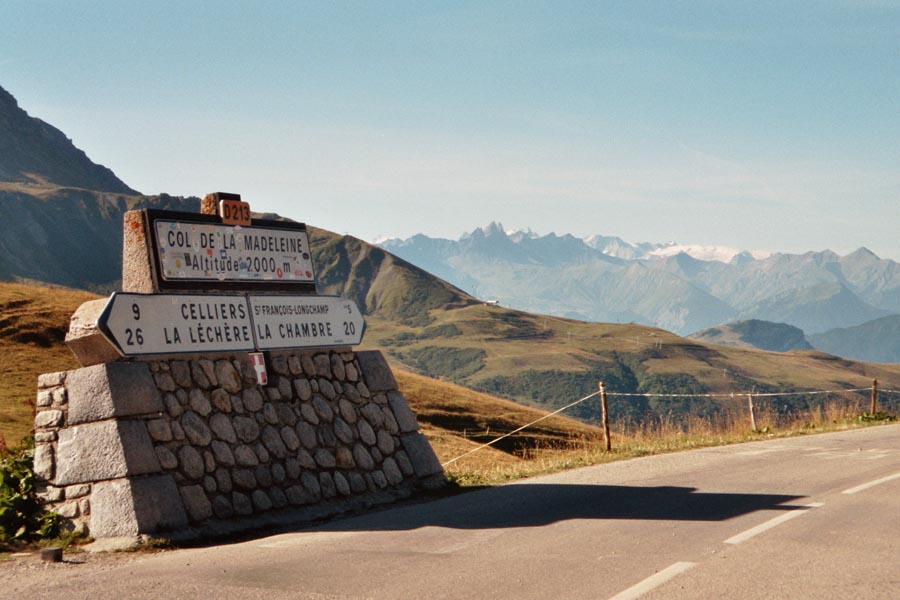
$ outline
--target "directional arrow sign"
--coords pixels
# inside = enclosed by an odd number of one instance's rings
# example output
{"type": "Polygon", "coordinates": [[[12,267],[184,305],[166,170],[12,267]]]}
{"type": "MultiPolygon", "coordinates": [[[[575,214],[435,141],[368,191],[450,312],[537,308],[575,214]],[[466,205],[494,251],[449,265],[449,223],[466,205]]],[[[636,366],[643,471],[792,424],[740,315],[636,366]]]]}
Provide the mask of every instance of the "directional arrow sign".
{"type": "Polygon", "coordinates": [[[308,347],[346,346],[360,344],[366,324],[355,303],[349,300],[333,296],[307,296],[252,295],[248,297],[258,350],[269,350],[308,347]]]}
{"type": "Polygon", "coordinates": [[[253,331],[246,295],[199,295],[114,293],[98,321],[98,327],[124,356],[184,353],[251,351],[255,349],[253,331]]]}

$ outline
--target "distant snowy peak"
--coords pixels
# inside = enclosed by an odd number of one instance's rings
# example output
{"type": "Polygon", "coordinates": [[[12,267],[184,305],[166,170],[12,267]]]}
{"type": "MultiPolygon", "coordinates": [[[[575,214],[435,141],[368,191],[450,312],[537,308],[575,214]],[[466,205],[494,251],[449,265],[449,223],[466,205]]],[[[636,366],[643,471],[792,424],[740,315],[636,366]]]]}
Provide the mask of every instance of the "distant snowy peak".
{"type": "Polygon", "coordinates": [[[587,245],[608,255],[628,260],[642,259],[665,258],[684,253],[698,260],[728,263],[734,260],[745,262],[750,260],[767,258],[771,254],[763,251],[744,251],[729,247],[685,244],[680,244],[676,242],[631,244],[618,237],[597,235],[593,235],[583,239],[587,245]]]}
{"type": "Polygon", "coordinates": [[[615,236],[593,235],[583,239],[586,245],[609,256],[628,260],[632,260],[644,257],[645,252],[639,248],[615,236]]]}
{"type": "Polygon", "coordinates": [[[379,246],[386,246],[397,245],[403,243],[403,239],[397,237],[384,235],[383,234],[375,237],[369,243],[379,246]]]}
{"type": "MultiPolygon", "coordinates": [[[[501,222],[494,222],[461,235],[458,242],[498,244],[509,249],[521,247],[537,248],[534,244],[553,244],[556,252],[571,251],[580,252],[579,248],[589,252],[593,250],[613,258],[628,260],[647,260],[662,259],[685,254],[697,260],[744,264],[769,257],[772,253],[761,251],[746,251],[724,246],[681,244],[672,241],[663,243],[629,243],[616,236],[592,235],[585,238],[577,238],[568,234],[560,236],[554,233],[541,235],[529,228],[519,229],[506,229],[501,222]]],[[[375,242],[388,250],[414,245],[430,238],[420,234],[404,240],[396,238],[381,238],[375,242]]],[[[857,253],[859,262],[868,259],[868,251],[861,249],[857,253]]]]}
{"type": "Polygon", "coordinates": [[[506,229],[505,232],[508,237],[515,242],[520,242],[526,239],[539,239],[541,236],[529,228],[523,229],[506,229]]]}
{"type": "Polygon", "coordinates": [[[698,260],[728,263],[732,261],[737,257],[740,261],[745,262],[749,259],[765,259],[771,254],[763,251],[744,251],[729,247],[721,246],[697,245],[685,245],[673,243],[668,243],[647,253],[647,257],[656,257],[665,258],[684,253],[698,260]]]}

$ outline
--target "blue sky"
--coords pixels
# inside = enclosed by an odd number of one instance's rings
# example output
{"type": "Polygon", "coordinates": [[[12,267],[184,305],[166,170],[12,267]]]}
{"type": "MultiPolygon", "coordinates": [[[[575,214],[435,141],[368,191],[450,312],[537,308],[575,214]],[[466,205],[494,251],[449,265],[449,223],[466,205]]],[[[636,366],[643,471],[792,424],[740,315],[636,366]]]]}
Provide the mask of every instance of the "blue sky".
{"type": "Polygon", "coordinates": [[[864,245],[882,256],[900,259],[897,211],[900,191],[900,1],[694,2],[86,2],[0,0],[0,82],[28,112],[58,126],[92,157],[141,192],[198,195],[217,190],[239,192],[258,211],[273,211],[311,224],[369,239],[418,233],[450,238],[494,220],[539,232],[617,235],[629,241],[666,241],[792,252],[830,248],[843,254],[864,245]]]}

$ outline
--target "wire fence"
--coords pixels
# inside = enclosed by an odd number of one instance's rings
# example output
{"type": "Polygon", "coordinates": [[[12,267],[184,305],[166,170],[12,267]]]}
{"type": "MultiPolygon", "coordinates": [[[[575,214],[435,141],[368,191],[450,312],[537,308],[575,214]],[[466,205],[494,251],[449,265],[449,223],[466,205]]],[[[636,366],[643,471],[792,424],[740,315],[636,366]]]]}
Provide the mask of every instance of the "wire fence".
{"type": "Polygon", "coordinates": [[[598,391],[583,397],[476,447],[442,464],[445,468],[453,463],[494,445],[503,440],[537,424],[598,396],[601,398],[601,418],[607,450],[611,450],[608,423],[607,397],[629,398],[633,397],[654,398],[698,398],[746,400],[752,430],[758,431],[755,411],[759,409],[754,404],[753,399],[806,396],[843,396],[847,394],[870,393],[869,413],[875,415],[878,411],[878,399],[880,394],[891,394],[900,395],[900,390],[879,388],[875,379],[870,387],[782,392],[759,392],[703,393],[654,393],[632,392],[606,392],[603,382],[599,382],[598,391]]]}

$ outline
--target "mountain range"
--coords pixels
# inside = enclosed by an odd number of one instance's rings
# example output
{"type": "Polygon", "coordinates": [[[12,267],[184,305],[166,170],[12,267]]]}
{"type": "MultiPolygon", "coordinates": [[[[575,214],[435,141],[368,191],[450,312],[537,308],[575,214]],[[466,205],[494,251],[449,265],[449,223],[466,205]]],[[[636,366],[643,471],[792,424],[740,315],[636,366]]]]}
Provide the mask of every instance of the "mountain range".
{"type": "MultiPolygon", "coordinates": [[[[425,327],[434,320],[434,311],[479,305],[476,296],[530,311],[592,321],[648,323],[683,334],[742,318],[792,323],[804,329],[815,345],[846,356],[840,340],[842,330],[849,336],[869,334],[856,326],[900,312],[900,280],[895,262],[883,260],[863,249],[843,258],[831,253],[755,255],[725,248],[683,247],[673,244],[630,244],[612,236],[597,236],[584,240],[569,236],[540,236],[530,232],[506,232],[496,223],[454,241],[415,236],[407,240],[389,240],[380,247],[311,227],[321,291],[352,297],[366,314],[408,326],[425,327]],[[702,260],[687,253],[715,260],[702,260]]],[[[93,162],[58,129],[26,113],[9,93],[0,88],[0,280],[59,284],[104,293],[117,289],[121,275],[122,216],[126,210],[148,207],[196,211],[200,200],[194,196],[142,195],[117,178],[111,170],[93,162]]],[[[900,350],[886,345],[882,353],[870,343],[867,354],[885,362],[900,360],[900,350]]],[[[771,336],[744,336],[745,340],[765,339],[771,344],[771,336]]]]}
{"type": "Polygon", "coordinates": [[[494,223],[452,240],[431,238],[420,234],[404,240],[394,239],[382,242],[380,246],[482,298],[496,300],[508,307],[590,321],[631,322],[653,325],[684,335],[728,322],[758,320],[789,324],[809,334],[819,334],[838,328],[846,328],[900,313],[900,263],[880,258],[863,247],[843,257],[829,251],[794,254],[777,253],[769,255],[706,247],[681,247],[674,244],[629,244],[616,237],[598,235],[586,239],[554,234],[538,236],[530,232],[506,232],[500,224],[494,223]],[[709,259],[703,260],[690,255],[689,250],[709,259]]]}

